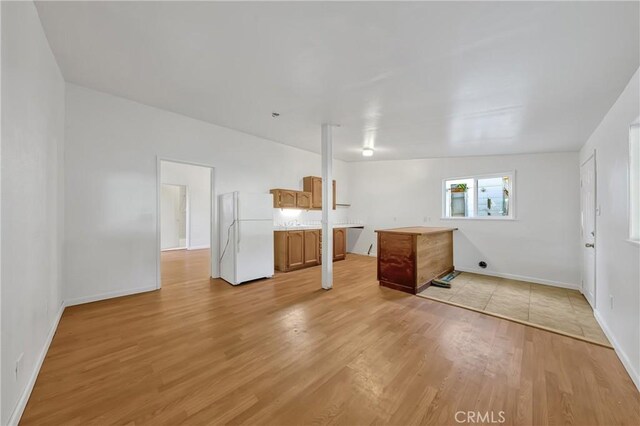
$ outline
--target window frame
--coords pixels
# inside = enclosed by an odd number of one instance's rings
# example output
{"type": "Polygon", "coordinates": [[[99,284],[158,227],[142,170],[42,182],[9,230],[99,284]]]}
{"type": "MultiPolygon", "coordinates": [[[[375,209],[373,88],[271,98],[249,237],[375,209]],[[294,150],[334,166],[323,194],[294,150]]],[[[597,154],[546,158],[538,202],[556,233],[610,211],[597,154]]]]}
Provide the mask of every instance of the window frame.
{"type": "MultiPolygon", "coordinates": [[[[628,226],[627,241],[633,244],[640,245],[640,220],[634,224],[633,220],[640,212],[634,212],[633,199],[633,170],[634,166],[632,157],[634,152],[632,133],[635,127],[638,129],[638,138],[636,142],[637,146],[635,148],[636,156],[640,156],[640,117],[630,124],[628,136],[628,162],[627,185],[627,197],[628,207],[627,211],[628,217],[628,226]],[[637,213],[635,217],[633,213],[637,213]]],[[[635,159],[639,162],[636,166],[638,169],[637,173],[640,175],[640,159],[635,159]]],[[[635,189],[640,190],[640,187],[635,189]]],[[[638,194],[635,195],[640,197],[638,194]]]]}
{"type": "Polygon", "coordinates": [[[441,215],[441,220],[477,220],[484,221],[488,220],[507,221],[513,221],[517,220],[516,211],[517,198],[516,179],[516,170],[510,170],[512,171],[489,173],[463,176],[449,177],[442,179],[441,189],[442,193],[441,202],[442,202],[441,215]],[[508,216],[478,216],[478,180],[489,178],[503,177],[508,176],[510,180],[511,190],[508,216]],[[474,199],[473,201],[474,215],[466,217],[456,217],[446,216],[447,191],[446,182],[453,180],[464,180],[467,179],[474,179],[473,195],[474,199]]]}

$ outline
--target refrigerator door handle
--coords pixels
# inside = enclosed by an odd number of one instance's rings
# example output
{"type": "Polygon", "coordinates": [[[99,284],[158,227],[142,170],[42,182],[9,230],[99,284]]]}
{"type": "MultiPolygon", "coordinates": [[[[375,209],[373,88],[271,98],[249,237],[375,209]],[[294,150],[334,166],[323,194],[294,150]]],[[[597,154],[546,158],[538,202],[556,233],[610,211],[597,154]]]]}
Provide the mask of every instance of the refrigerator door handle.
{"type": "Polygon", "coordinates": [[[239,209],[239,198],[236,193],[236,237],[237,241],[236,246],[236,251],[240,253],[240,230],[239,209]]]}

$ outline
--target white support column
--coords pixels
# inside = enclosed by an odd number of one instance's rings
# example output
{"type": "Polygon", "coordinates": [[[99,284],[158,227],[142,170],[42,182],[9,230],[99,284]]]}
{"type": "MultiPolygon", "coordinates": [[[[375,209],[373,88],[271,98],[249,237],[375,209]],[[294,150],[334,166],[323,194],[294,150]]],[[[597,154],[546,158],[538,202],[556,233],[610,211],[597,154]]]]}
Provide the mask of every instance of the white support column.
{"type": "Polygon", "coordinates": [[[332,208],[333,204],[332,149],[332,132],[331,125],[327,124],[322,124],[321,131],[322,155],[322,288],[327,290],[332,288],[333,284],[333,212],[332,208]]]}

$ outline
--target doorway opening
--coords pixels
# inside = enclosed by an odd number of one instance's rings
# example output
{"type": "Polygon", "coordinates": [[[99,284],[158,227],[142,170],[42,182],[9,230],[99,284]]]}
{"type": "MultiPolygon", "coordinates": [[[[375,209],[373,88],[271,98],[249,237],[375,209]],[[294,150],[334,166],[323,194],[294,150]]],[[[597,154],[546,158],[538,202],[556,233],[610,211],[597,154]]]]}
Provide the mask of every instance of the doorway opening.
{"type": "Polygon", "coordinates": [[[158,288],[205,280],[217,276],[217,264],[211,260],[217,256],[216,229],[215,223],[214,168],[205,165],[165,159],[158,159],[158,251],[158,288]]]}
{"type": "Polygon", "coordinates": [[[161,183],[161,209],[160,213],[161,219],[161,250],[163,251],[187,249],[189,245],[188,238],[189,234],[187,221],[189,215],[188,210],[187,187],[186,185],[169,184],[161,183]]]}

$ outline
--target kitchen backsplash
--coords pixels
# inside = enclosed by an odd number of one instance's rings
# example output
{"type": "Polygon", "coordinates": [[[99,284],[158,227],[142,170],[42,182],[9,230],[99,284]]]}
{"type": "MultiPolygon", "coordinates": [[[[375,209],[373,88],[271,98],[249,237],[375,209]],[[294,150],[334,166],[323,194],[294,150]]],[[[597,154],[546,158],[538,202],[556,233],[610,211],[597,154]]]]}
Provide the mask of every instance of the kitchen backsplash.
{"type": "MultiPolygon", "coordinates": [[[[321,225],[322,212],[318,210],[277,209],[274,209],[274,225],[279,226],[285,226],[293,224],[306,225],[321,225]]],[[[357,223],[348,217],[348,208],[339,207],[334,211],[334,223],[357,223]]]]}

